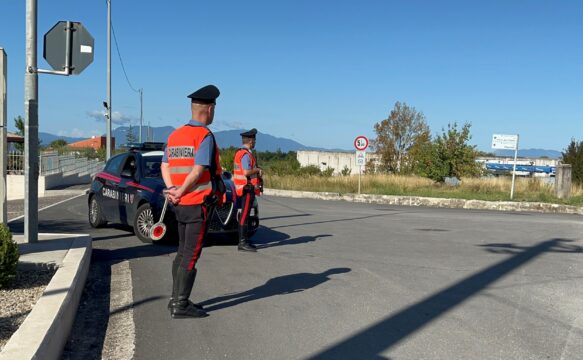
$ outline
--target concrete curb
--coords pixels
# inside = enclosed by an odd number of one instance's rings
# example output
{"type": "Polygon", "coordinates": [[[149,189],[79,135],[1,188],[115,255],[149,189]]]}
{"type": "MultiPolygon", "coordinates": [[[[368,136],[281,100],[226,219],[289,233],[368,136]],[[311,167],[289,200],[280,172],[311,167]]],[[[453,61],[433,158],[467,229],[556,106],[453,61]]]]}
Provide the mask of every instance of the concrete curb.
{"type": "Polygon", "coordinates": [[[17,359],[59,359],[70,332],[78,307],[89,269],[92,250],[92,238],[87,235],[74,235],[75,237],[61,265],[53,277],[40,298],[19,328],[13,335],[0,353],[0,360],[17,359]]]}
{"type": "Polygon", "coordinates": [[[473,209],[499,211],[536,212],[545,213],[572,214],[583,215],[583,207],[545,203],[533,202],[487,201],[458,199],[436,198],[408,196],[375,195],[367,194],[347,194],[323,192],[315,192],[269,189],[265,189],[263,194],[267,195],[296,198],[305,198],[325,200],[342,200],[352,202],[383,204],[389,205],[418,206],[448,208],[473,209]]]}

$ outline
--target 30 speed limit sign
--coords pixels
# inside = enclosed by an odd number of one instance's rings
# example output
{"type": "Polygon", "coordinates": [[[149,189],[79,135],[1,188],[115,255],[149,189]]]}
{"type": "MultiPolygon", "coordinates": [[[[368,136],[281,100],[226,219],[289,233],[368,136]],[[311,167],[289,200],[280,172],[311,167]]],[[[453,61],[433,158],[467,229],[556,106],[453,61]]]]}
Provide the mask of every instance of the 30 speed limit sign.
{"type": "Polygon", "coordinates": [[[354,141],[354,145],[357,150],[363,151],[367,148],[369,144],[369,140],[364,136],[358,136],[354,141]]]}

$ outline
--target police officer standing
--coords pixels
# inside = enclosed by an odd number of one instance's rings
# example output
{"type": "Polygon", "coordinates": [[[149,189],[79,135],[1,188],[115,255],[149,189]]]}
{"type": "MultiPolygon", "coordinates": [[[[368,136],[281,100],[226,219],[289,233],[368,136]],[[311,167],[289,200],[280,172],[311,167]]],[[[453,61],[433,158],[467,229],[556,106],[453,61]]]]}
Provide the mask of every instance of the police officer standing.
{"type": "Polygon", "coordinates": [[[206,127],[213,122],[217,96],[221,93],[215,85],[208,85],[194,92],[188,96],[191,100],[192,119],[185,125],[177,129],[169,136],[165,153],[162,160],[162,174],[166,187],[165,193],[175,206],[175,211],[178,228],[179,244],[176,256],[172,265],[173,288],[172,296],[168,305],[172,318],[206,317],[208,315],[200,305],[192,303],[189,299],[197,273],[196,264],[200,257],[207,231],[207,226],[216,198],[215,192],[218,183],[222,181],[220,177],[222,171],[219,161],[219,151],[212,132],[206,127]]]}
{"type": "Polygon", "coordinates": [[[234,182],[237,196],[241,198],[242,203],[241,207],[242,209],[238,229],[238,236],[239,240],[238,247],[240,251],[256,252],[256,247],[249,242],[248,233],[251,221],[249,212],[254,202],[256,195],[260,196],[262,183],[261,177],[262,175],[262,169],[257,166],[257,162],[251,151],[255,148],[257,130],[254,128],[246,132],[241,133],[243,147],[238,150],[235,154],[234,161],[234,182]]]}

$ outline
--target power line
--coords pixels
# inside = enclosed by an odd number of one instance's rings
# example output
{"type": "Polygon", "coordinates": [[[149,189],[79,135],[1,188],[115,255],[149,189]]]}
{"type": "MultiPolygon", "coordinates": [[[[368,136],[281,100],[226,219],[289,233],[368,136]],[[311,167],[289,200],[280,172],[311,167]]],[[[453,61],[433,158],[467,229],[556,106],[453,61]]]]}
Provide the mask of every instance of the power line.
{"type": "Polygon", "coordinates": [[[124,64],[122,58],[119,48],[118,42],[116,37],[114,28],[112,23],[111,25],[112,29],[112,33],[113,35],[116,48],[121,65],[124,75],[129,86],[134,92],[138,93],[139,91],[134,88],[131,83],[127,75],[124,64]]]}

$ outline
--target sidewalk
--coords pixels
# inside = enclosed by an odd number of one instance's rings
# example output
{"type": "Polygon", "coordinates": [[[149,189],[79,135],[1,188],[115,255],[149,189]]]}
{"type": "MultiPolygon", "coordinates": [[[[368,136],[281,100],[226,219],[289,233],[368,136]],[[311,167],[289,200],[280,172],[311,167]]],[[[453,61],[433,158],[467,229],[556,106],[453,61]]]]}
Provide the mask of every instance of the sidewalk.
{"type": "MultiPolygon", "coordinates": [[[[85,234],[55,234],[39,233],[39,243],[29,244],[22,234],[14,234],[13,238],[18,243],[20,255],[18,267],[21,270],[31,270],[36,268],[57,267],[56,272],[31,311],[0,353],[0,360],[15,359],[59,359],[70,332],[74,320],[89,268],[92,249],[92,238],[85,234]]],[[[39,199],[39,208],[42,209],[80,195],[85,194],[89,184],[79,186],[69,187],[62,189],[50,190],[50,195],[39,199]]],[[[23,218],[24,204],[23,200],[14,200],[8,202],[9,222],[23,218]]]]}

